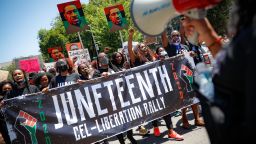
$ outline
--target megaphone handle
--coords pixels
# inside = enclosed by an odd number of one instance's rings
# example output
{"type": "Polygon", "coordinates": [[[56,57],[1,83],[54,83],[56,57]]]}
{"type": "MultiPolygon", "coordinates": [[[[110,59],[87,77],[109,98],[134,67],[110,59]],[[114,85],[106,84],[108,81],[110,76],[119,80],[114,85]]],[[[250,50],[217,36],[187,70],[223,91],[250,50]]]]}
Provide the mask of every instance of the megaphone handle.
{"type": "Polygon", "coordinates": [[[192,9],[188,11],[183,14],[191,18],[196,19],[201,19],[205,18],[207,14],[207,10],[205,9],[192,9]]]}

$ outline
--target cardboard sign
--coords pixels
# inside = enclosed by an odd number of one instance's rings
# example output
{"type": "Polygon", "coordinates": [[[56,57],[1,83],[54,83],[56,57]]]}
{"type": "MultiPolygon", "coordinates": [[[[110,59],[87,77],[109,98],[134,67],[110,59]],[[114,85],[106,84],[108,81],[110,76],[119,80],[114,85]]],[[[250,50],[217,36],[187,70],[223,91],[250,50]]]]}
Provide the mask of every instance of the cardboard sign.
{"type": "Polygon", "coordinates": [[[69,54],[70,60],[71,58],[75,66],[77,66],[82,63],[87,63],[91,61],[88,49],[80,49],[78,50],[68,51],[68,56],[69,54]]]}
{"type": "Polygon", "coordinates": [[[0,82],[6,80],[7,80],[9,73],[8,71],[0,70],[0,82]]]}
{"type": "Polygon", "coordinates": [[[34,58],[30,59],[20,60],[19,63],[20,69],[24,70],[24,71],[29,73],[32,72],[36,72],[40,71],[40,64],[38,58],[34,58]]]}
{"type": "Polygon", "coordinates": [[[53,62],[49,63],[44,63],[44,65],[47,71],[50,71],[48,70],[55,67],[55,63],[57,62],[53,62]]]}
{"type": "Polygon", "coordinates": [[[69,52],[70,51],[82,49],[82,47],[81,43],[77,42],[79,43],[67,43],[66,46],[66,50],[69,52]]]}

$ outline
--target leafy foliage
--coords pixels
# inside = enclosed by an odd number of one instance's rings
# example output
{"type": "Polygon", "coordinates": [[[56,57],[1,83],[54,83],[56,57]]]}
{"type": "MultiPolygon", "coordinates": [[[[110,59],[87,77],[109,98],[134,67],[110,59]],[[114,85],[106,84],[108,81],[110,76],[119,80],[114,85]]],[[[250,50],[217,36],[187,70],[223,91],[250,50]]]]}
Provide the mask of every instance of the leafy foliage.
{"type": "Polygon", "coordinates": [[[229,13],[231,6],[231,4],[233,0],[223,0],[220,4],[212,9],[209,10],[207,14],[207,17],[213,26],[216,31],[219,35],[227,34],[227,25],[229,17],[229,13]]]}
{"type": "MultiPolygon", "coordinates": [[[[92,33],[94,37],[95,43],[99,45],[101,51],[105,46],[112,47],[112,51],[116,51],[117,49],[122,47],[122,43],[121,41],[120,34],[122,35],[123,41],[127,41],[128,37],[128,29],[121,30],[116,32],[110,33],[108,25],[107,20],[104,13],[104,8],[112,5],[119,4],[123,4],[125,10],[126,18],[128,22],[128,27],[132,27],[133,24],[130,15],[129,9],[130,1],[123,0],[109,1],[95,0],[87,4],[82,5],[85,16],[88,21],[91,28],[90,30],[87,30],[80,33],[83,44],[85,48],[89,48],[89,53],[90,51],[91,58],[97,55],[94,46],[92,35],[92,33]]],[[[47,49],[53,47],[60,46],[65,49],[65,43],[79,42],[77,34],[66,34],[65,29],[59,15],[54,20],[54,21],[50,30],[43,29],[39,30],[38,34],[39,44],[40,50],[42,54],[45,61],[47,61],[49,58],[47,51],[47,49]]],[[[134,37],[134,41],[142,41],[143,39],[141,34],[137,30],[134,37]]]]}
{"type": "MultiPolygon", "coordinates": [[[[231,6],[231,4],[233,0],[223,0],[222,2],[213,8],[208,10],[207,13],[207,17],[214,28],[219,35],[227,34],[227,25],[229,18],[229,13],[231,6]]],[[[168,29],[171,29],[167,32],[169,32],[169,34],[172,29],[179,30],[180,24],[180,20],[178,15],[177,17],[173,18],[171,22],[171,28],[168,29]]]]}
{"type": "MultiPolygon", "coordinates": [[[[120,35],[121,34],[123,38],[123,41],[127,41],[128,37],[128,30],[126,29],[111,33],[109,31],[107,20],[104,13],[104,9],[105,7],[117,4],[123,4],[125,10],[126,18],[128,22],[128,27],[133,27],[133,23],[130,16],[130,1],[124,0],[110,0],[106,1],[100,0],[94,0],[87,4],[82,5],[85,16],[88,21],[91,28],[90,30],[83,31],[80,33],[83,44],[85,48],[88,48],[91,56],[91,58],[96,56],[95,46],[93,42],[92,34],[93,34],[95,42],[100,47],[100,51],[107,46],[112,48],[112,51],[116,51],[117,49],[122,47],[120,35]]],[[[65,50],[65,43],[79,42],[77,34],[66,34],[65,29],[59,15],[54,20],[52,24],[52,28],[49,30],[43,29],[39,30],[38,35],[40,50],[44,59],[46,62],[49,58],[47,51],[48,48],[53,47],[60,46],[65,50]]],[[[213,9],[209,10],[207,16],[213,25],[216,30],[219,34],[223,34],[227,32],[226,26],[228,19],[228,15],[230,7],[231,0],[223,0],[223,2],[213,9]]],[[[134,41],[142,41],[143,39],[142,34],[135,30],[134,41]]],[[[172,19],[172,27],[175,29],[179,28],[179,18],[172,19]]]]}
{"type": "Polygon", "coordinates": [[[5,67],[1,68],[1,70],[4,70],[9,71],[8,80],[12,80],[12,78],[11,73],[16,69],[16,65],[13,63],[5,67]]]}

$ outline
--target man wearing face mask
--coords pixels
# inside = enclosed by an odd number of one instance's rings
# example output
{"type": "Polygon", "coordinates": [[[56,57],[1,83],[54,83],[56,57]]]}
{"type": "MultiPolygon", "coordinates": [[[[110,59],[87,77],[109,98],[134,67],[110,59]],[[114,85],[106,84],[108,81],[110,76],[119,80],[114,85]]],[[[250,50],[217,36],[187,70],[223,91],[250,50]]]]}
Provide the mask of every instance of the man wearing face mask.
{"type": "MultiPolygon", "coordinates": [[[[189,52],[192,57],[194,55],[194,51],[193,50],[189,51],[189,47],[186,45],[181,44],[181,37],[180,32],[179,32],[176,30],[173,31],[172,32],[170,38],[169,36],[170,43],[169,43],[165,31],[162,35],[162,42],[165,49],[168,54],[169,57],[171,57],[175,56],[179,54],[182,54],[186,52],[189,52]]],[[[195,121],[195,125],[198,126],[204,126],[204,122],[200,117],[199,113],[198,104],[195,104],[191,105],[191,107],[194,115],[195,121]]],[[[187,118],[186,113],[186,109],[188,108],[183,108],[182,111],[182,127],[186,129],[189,129],[190,127],[190,125],[187,118]]],[[[175,112],[178,113],[178,111],[175,112]]]]}
{"type": "MultiPolygon", "coordinates": [[[[96,69],[93,75],[93,78],[102,77],[103,77],[107,78],[109,74],[115,73],[114,72],[109,66],[109,60],[107,56],[104,52],[102,52],[98,54],[98,60],[99,66],[97,70],[96,69]]],[[[95,144],[108,144],[108,141],[107,140],[104,140],[102,141],[95,144]]]]}
{"type": "Polygon", "coordinates": [[[180,34],[177,30],[173,30],[175,31],[172,31],[170,36],[169,37],[169,41],[166,35],[166,33],[165,31],[162,35],[162,40],[163,46],[168,54],[169,57],[172,57],[178,55],[176,54],[181,54],[185,52],[188,52],[189,51],[189,47],[185,45],[181,44],[181,38],[180,34]]]}
{"type": "Polygon", "coordinates": [[[61,59],[57,61],[55,66],[56,70],[58,73],[58,75],[52,78],[51,82],[50,83],[50,88],[60,87],[73,84],[77,82],[80,82],[81,81],[79,77],[79,74],[75,73],[70,74],[68,70],[69,70],[69,67],[67,61],[65,59],[61,59]]]}
{"type": "Polygon", "coordinates": [[[106,77],[110,74],[114,73],[114,71],[110,68],[109,63],[110,65],[109,60],[107,56],[104,52],[100,53],[99,52],[98,59],[99,66],[98,71],[97,69],[93,75],[93,78],[98,77],[102,77],[100,76],[106,77]]]}

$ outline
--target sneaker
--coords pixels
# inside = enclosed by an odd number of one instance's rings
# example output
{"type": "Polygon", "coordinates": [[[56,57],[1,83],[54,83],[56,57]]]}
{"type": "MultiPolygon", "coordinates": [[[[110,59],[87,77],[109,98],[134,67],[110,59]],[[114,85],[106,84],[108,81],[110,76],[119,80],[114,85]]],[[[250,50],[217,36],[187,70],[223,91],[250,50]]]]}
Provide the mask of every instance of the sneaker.
{"type": "Polygon", "coordinates": [[[147,135],[149,132],[144,126],[140,126],[139,129],[139,134],[143,135],[147,135]]]}
{"type": "Polygon", "coordinates": [[[177,141],[181,141],[184,140],[183,136],[179,135],[177,132],[173,131],[171,134],[169,131],[168,137],[169,139],[173,139],[177,141]]]}
{"type": "Polygon", "coordinates": [[[172,114],[176,117],[180,116],[181,114],[181,112],[177,110],[178,111],[176,111],[172,114]]]}
{"type": "Polygon", "coordinates": [[[155,137],[159,137],[160,135],[160,129],[158,127],[154,127],[154,135],[155,137]]]}

